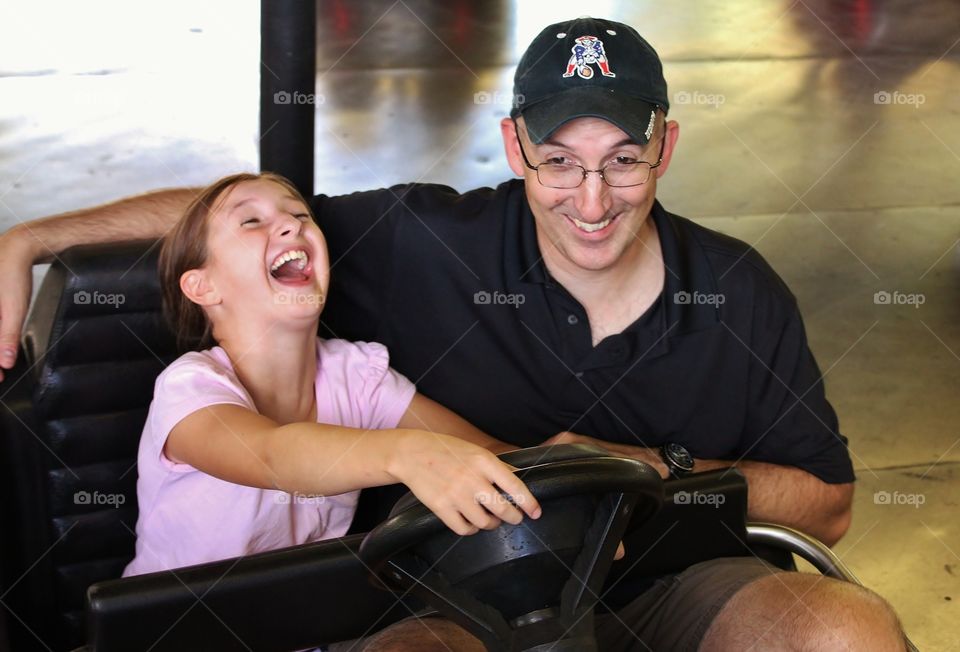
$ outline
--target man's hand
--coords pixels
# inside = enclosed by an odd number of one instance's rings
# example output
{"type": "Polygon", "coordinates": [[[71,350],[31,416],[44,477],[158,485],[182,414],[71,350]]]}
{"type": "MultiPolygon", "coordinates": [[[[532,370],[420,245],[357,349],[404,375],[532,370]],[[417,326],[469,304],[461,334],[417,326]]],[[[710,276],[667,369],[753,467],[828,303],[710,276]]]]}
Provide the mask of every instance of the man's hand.
{"type": "Polygon", "coordinates": [[[598,447],[620,456],[632,458],[645,463],[652,467],[665,479],[669,477],[669,470],[661,458],[658,450],[651,448],[635,446],[600,440],[587,436],[565,431],[557,434],[544,441],[541,445],[546,446],[561,444],[585,444],[598,447]]]}
{"type": "Polygon", "coordinates": [[[21,228],[15,228],[0,235],[0,279],[4,279],[0,288],[0,383],[4,378],[3,369],[9,370],[14,366],[20,339],[21,331],[29,304],[32,287],[32,268],[34,256],[21,228]]]}
{"type": "MultiPolygon", "coordinates": [[[[734,462],[726,460],[707,460],[697,458],[694,469],[698,472],[734,467],[744,474],[749,485],[748,500],[748,516],[751,520],[777,523],[801,530],[832,546],[840,539],[849,527],[853,489],[853,484],[829,484],[796,467],[748,460],[734,462]]],[[[655,449],[603,441],[591,437],[568,432],[561,432],[545,441],[543,445],[574,443],[587,444],[603,448],[615,454],[640,460],[654,467],[665,480],[670,473],[655,449]]]]}

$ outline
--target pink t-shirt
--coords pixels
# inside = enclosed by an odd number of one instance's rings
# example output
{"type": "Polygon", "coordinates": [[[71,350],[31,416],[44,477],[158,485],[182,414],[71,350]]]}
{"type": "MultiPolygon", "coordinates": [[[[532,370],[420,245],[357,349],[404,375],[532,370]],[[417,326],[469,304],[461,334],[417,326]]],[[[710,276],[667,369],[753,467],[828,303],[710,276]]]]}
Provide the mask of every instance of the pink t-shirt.
{"type": "MultiPolygon", "coordinates": [[[[244,486],[220,480],[185,464],[174,463],[162,453],[170,430],[186,416],[208,405],[235,404],[256,411],[253,401],[239,381],[223,348],[216,347],[204,351],[187,353],[171,364],[158,378],[138,452],[138,500],[140,512],[137,527],[136,556],[125,569],[124,576],[133,575],[256,553],[346,534],[356,508],[359,491],[332,496],[310,497],[244,486]]],[[[389,367],[388,351],[381,344],[318,339],[317,390],[317,422],[367,429],[395,428],[416,393],[414,384],[389,367]]]]}

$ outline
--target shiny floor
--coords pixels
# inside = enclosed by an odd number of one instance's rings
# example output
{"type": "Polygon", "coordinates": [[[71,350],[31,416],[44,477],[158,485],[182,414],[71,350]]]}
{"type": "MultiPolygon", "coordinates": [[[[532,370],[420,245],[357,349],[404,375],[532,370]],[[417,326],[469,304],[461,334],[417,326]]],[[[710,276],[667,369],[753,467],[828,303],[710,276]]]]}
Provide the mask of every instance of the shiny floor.
{"type": "MultiPolygon", "coordinates": [[[[853,452],[859,478],[853,526],[836,550],[862,580],[895,604],[912,639],[924,650],[960,649],[960,400],[960,182],[960,4],[946,0],[880,2],[868,0],[593,2],[354,1],[320,0],[316,188],[335,193],[416,180],[442,182],[463,190],[508,179],[497,122],[508,110],[513,68],[527,42],[548,23],[589,12],[631,23],[653,43],[664,60],[675,119],[682,125],[679,149],[659,191],[667,208],[754,244],[786,280],[799,299],[815,354],[853,452]]],[[[99,3],[20,3],[0,24],[0,226],[153,188],[203,183],[230,171],[256,168],[258,3],[174,1],[150,6],[113,0],[99,3]]]]}

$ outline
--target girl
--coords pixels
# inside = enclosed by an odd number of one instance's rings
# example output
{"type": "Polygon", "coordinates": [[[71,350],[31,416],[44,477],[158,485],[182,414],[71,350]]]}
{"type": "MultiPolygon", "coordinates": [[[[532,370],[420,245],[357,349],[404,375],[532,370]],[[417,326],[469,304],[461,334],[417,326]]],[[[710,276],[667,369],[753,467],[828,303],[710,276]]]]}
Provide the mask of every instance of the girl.
{"type": "Polygon", "coordinates": [[[132,575],[254,553],[346,534],[361,488],[402,481],[457,534],[496,527],[501,520],[519,524],[523,513],[537,519],[541,508],[520,480],[491,451],[507,448],[415,390],[413,383],[389,367],[387,351],[381,344],[320,339],[316,335],[330,276],[326,243],[302,196],[287,180],[272,174],[239,174],[220,179],[202,192],[165,240],[159,260],[164,305],[182,341],[192,341],[197,349],[180,357],[159,376],[140,445],[136,555],[123,574],[132,575]],[[510,495],[514,504],[500,499],[498,488],[510,495]]]}

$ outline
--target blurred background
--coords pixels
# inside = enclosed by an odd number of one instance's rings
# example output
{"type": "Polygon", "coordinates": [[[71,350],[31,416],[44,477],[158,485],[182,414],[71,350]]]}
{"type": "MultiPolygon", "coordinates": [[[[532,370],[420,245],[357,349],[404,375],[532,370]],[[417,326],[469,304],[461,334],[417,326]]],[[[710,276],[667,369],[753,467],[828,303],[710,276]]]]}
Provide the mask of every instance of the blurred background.
{"type": "MultiPolygon", "coordinates": [[[[960,649],[960,527],[956,516],[960,493],[960,253],[960,3],[952,1],[790,0],[676,0],[672,2],[514,2],[319,0],[317,13],[316,191],[333,194],[414,181],[442,182],[461,190],[500,183],[512,175],[503,157],[498,121],[509,112],[513,70],[525,46],[545,25],[587,13],[632,24],[658,50],[664,62],[674,118],[682,132],[670,170],[657,187],[668,210],[747,241],[766,257],[799,298],[814,352],[851,448],[859,479],[852,529],[835,549],[865,583],[893,603],[920,649],[960,649]]],[[[257,169],[260,3],[219,1],[142,3],[107,1],[6,3],[0,13],[0,227],[160,187],[204,184],[228,172],[257,169]]]]}

